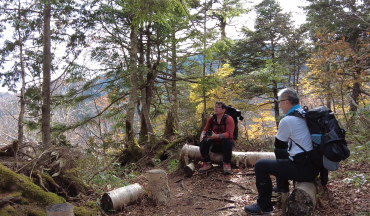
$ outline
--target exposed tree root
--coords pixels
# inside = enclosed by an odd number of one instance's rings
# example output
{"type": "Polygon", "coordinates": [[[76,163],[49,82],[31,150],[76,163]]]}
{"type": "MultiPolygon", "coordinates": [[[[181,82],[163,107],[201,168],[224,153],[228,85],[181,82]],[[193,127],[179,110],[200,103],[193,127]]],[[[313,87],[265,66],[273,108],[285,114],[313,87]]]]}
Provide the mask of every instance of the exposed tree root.
{"type": "Polygon", "coordinates": [[[39,181],[39,185],[44,191],[49,192],[49,191],[45,186],[43,182],[42,178],[39,172],[37,171],[38,172],[33,172],[33,176],[37,178],[39,181]]]}
{"type": "Polygon", "coordinates": [[[191,136],[187,136],[185,137],[181,137],[173,141],[168,143],[168,141],[166,140],[165,139],[161,142],[167,143],[165,141],[167,141],[168,144],[164,146],[158,151],[156,155],[156,159],[158,159],[162,157],[165,153],[165,152],[174,147],[177,143],[181,143],[185,141],[193,139],[193,137],[191,136]]]}
{"type": "Polygon", "coordinates": [[[66,200],[71,201],[75,199],[71,197],[70,197],[66,191],[59,185],[57,184],[51,176],[44,174],[42,174],[43,179],[45,179],[49,185],[53,186],[58,193],[62,194],[62,195],[66,200]]]}
{"type": "Polygon", "coordinates": [[[21,196],[17,196],[15,197],[8,197],[1,199],[0,200],[0,208],[1,208],[6,205],[10,203],[16,203],[21,201],[21,196]]]}

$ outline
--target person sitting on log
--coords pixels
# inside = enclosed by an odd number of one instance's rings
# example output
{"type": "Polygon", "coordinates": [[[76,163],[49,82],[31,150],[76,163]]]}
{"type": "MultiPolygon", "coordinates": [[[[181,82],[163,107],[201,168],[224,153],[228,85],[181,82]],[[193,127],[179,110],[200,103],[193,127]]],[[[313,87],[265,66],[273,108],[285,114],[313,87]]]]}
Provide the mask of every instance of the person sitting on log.
{"type": "Polygon", "coordinates": [[[280,121],[277,134],[275,138],[275,148],[283,152],[287,149],[288,156],[286,158],[284,153],[278,155],[276,150],[276,160],[261,159],[256,162],[254,167],[256,178],[256,185],[258,193],[257,203],[245,206],[244,211],[250,214],[261,214],[268,213],[273,211],[273,206],[271,201],[272,193],[272,184],[270,175],[274,175],[278,181],[278,190],[284,192],[289,192],[289,184],[288,180],[293,180],[301,182],[313,182],[318,175],[319,170],[313,163],[309,156],[312,152],[311,136],[305,121],[305,119],[289,115],[288,114],[296,110],[303,113],[305,111],[300,107],[298,95],[294,89],[286,88],[278,92],[280,106],[284,113],[287,115],[280,121]],[[298,147],[301,146],[305,151],[298,147]]]}
{"type": "Polygon", "coordinates": [[[200,145],[201,159],[203,162],[201,167],[199,170],[200,173],[204,173],[212,169],[212,165],[210,157],[210,152],[223,153],[223,170],[224,174],[231,174],[231,167],[230,163],[232,155],[232,151],[235,145],[234,143],[233,136],[235,126],[233,118],[225,113],[227,108],[226,104],[222,102],[216,102],[214,108],[214,115],[209,118],[204,128],[200,137],[200,145]]]}

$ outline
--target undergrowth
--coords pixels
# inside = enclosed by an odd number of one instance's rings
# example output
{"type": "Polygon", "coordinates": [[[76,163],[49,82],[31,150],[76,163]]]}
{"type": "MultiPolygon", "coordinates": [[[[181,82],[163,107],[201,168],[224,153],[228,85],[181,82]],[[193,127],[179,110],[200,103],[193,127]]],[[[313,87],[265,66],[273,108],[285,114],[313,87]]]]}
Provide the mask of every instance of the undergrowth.
{"type": "Polygon", "coordinates": [[[136,166],[134,163],[123,166],[119,163],[111,163],[112,157],[108,155],[106,156],[96,156],[89,154],[91,155],[84,155],[80,158],[76,164],[79,177],[86,183],[90,185],[96,193],[101,194],[108,191],[128,185],[133,183],[135,179],[138,174],[136,170],[136,166]]]}

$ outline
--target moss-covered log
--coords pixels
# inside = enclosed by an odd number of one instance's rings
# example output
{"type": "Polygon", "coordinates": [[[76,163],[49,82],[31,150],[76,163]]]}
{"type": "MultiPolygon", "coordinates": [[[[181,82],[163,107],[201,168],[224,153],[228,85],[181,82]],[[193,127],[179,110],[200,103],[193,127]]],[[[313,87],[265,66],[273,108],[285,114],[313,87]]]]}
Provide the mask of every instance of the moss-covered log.
{"type": "Polygon", "coordinates": [[[165,155],[165,152],[174,147],[177,143],[181,143],[186,141],[187,140],[191,138],[192,137],[186,136],[188,137],[182,137],[175,140],[171,142],[167,142],[169,141],[165,139],[163,139],[163,143],[167,144],[161,148],[157,153],[156,155],[156,159],[162,158],[161,157],[164,153],[165,155]]]}
{"type": "Polygon", "coordinates": [[[10,170],[6,168],[0,163],[0,186],[2,190],[17,191],[21,192],[22,197],[29,198],[33,199],[36,202],[42,205],[50,205],[60,203],[65,203],[66,201],[65,199],[53,193],[44,191],[38,186],[30,181],[27,177],[20,174],[17,174],[10,170]]]}

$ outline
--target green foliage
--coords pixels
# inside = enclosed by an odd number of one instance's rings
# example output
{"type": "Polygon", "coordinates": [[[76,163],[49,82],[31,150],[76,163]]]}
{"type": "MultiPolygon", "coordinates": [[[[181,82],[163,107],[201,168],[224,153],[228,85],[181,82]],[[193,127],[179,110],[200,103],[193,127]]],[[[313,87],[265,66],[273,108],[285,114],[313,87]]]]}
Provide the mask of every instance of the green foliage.
{"type": "MultiPolygon", "coordinates": [[[[74,206],[74,215],[77,216],[91,216],[95,215],[94,213],[87,210],[84,207],[80,206],[82,207],[78,207],[74,206]]],[[[97,213],[96,211],[95,213],[97,213]]]]}
{"type": "Polygon", "coordinates": [[[14,208],[10,205],[8,205],[4,207],[0,210],[0,215],[5,216],[16,216],[18,215],[14,208]]]}
{"type": "Polygon", "coordinates": [[[179,161],[180,160],[175,159],[171,160],[168,164],[167,169],[169,170],[169,174],[170,173],[174,172],[178,167],[179,161]]]}
{"type": "Polygon", "coordinates": [[[46,214],[44,210],[27,208],[25,211],[25,214],[28,216],[46,216],[46,214]]]}
{"type": "Polygon", "coordinates": [[[77,176],[83,181],[90,184],[92,189],[98,193],[102,193],[133,183],[137,175],[139,175],[136,170],[137,166],[133,163],[122,166],[118,163],[108,164],[111,159],[110,155],[102,156],[94,156],[94,154],[84,154],[77,162],[75,171],[77,172],[77,176]],[[95,173],[100,170],[102,172],[95,173]]]}

